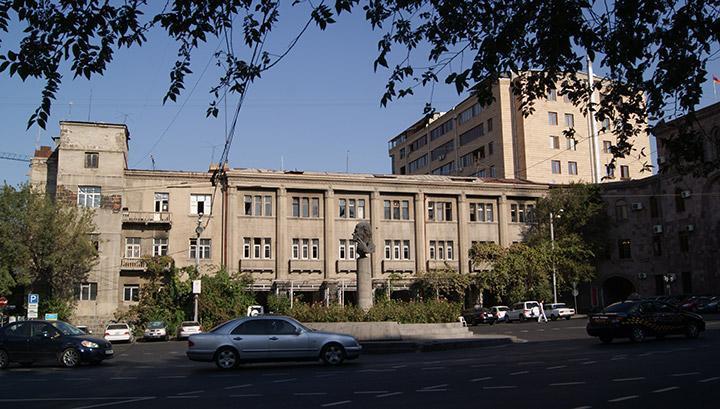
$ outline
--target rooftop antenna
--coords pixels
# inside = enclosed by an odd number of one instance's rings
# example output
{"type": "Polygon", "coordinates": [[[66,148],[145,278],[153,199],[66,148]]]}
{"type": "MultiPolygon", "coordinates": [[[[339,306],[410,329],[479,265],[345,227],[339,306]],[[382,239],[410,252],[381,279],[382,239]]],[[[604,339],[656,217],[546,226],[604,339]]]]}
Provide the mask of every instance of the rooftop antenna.
{"type": "Polygon", "coordinates": [[[150,157],[152,165],[152,169],[153,171],[156,170],[155,167],[155,160],[152,154],[150,154],[150,157]]]}

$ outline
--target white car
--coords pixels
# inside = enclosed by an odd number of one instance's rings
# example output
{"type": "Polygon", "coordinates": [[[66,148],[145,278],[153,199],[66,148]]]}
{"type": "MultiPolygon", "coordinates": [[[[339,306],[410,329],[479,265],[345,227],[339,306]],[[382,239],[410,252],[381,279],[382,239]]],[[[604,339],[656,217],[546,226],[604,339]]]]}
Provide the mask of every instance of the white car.
{"type": "Polygon", "coordinates": [[[545,315],[552,320],[556,320],[560,318],[564,318],[568,320],[575,314],[575,309],[567,307],[565,303],[549,303],[544,305],[545,315]]]}
{"type": "Polygon", "coordinates": [[[491,310],[493,314],[496,318],[497,322],[507,321],[508,315],[507,317],[507,313],[510,309],[506,306],[492,306],[491,310]]]}
{"type": "Polygon", "coordinates": [[[107,326],[104,333],[104,339],[111,342],[127,342],[131,343],[134,341],[134,337],[132,333],[132,329],[130,327],[127,323],[114,323],[107,326]]]}
{"type": "Polygon", "coordinates": [[[538,301],[526,301],[524,302],[516,303],[507,313],[507,322],[516,321],[524,321],[530,319],[537,319],[540,313],[540,307],[538,301]]]}
{"type": "Polygon", "coordinates": [[[198,334],[202,332],[200,324],[196,321],[183,321],[178,329],[177,339],[182,339],[187,338],[191,335],[198,334]]]}
{"type": "Polygon", "coordinates": [[[152,321],[147,324],[146,330],[145,328],[144,333],[144,340],[161,340],[168,341],[169,337],[166,324],[162,321],[152,321]]]}

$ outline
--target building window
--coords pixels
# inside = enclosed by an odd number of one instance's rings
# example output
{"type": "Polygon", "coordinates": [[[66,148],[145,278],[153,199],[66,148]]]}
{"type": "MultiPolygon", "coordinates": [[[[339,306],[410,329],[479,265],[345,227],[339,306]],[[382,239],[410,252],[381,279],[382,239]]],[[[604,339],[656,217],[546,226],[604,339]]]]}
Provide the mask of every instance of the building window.
{"type": "Polygon", "coordinates": [[[351,240],[348,245],[348,256],[350,260],[352,260],[356,259],[356,250],[355,252],[356,247],[355,243],[351,240]]]}
{"type": "Polygon", "coordinates": [[[292,211],[293,217],[300,217],[307,218],[311,217],[315,218],[319,217],[319,198],[315,197],[292,197],[292,211]]]}
{"type": "Polygon", "coordinates": [[[293,239],[292,242],[292,248],[291,255],[292,259],[299,259],[299,239],[293,239]]]}
{"type": "Polygon", "coordinates": [[[409,220],[409,200],[384,200],[384,219],[389,220],[393,219],[396,220],[409,220]]]}
{"type": "Polygon", "coordinates": [[[302,259],[308,259],[309,257],[309,239],[303,239],[302,242],[302,259]]]}
{"type": "Polygon", "coordinates": [[[650,207],[650,212],[651,218],[655,218],[659,217],[659,205],[656,197],[650,197],[649,201],[650,207]]]}
{"type": "Polygon", "coordinates": [[[262,239],[260,238],[254,238],[253,241],[253,258],[258,259],[262,258],[261,257],[262,239]]]}
{"type": "Polygon", "coordinates": [[[305,198],[301,198],[301,206],[302,204],[301,211],[302,211],[301,215],[306,218],[310,217],[309,208],[309,202],[310,204],[309,198],[303,197],[305,198]]]}
{"type": "Polygon", "coordinates": [[[557,126],[558,124],[558,116],[557,112],[548,112],[548,124],[552,126],[557,126]]]}
{"type": "Polygon", "coordinates": [[[255,203],[254,210],[254,215],[257,216],[261,216],[262,214],[263,205],[262,200],[262,196],[258,195],[254,196],[254,205],[255,203]]]}
{"type": "Polygon", "coordinates": [[[403,240],[402,257],[405,260],[409,260],[410,258],[410,241],[408,240],[403,240]]]}
{"type": "Polygon", "coordinates": [[[628,210],[626,202],[622,200],[620,200],[616,202],[615,206],[616,220],[619,221],[623,221],[628,219],[628,210]]]}
{"type": "Polygon", "coordinates": [[[601,131],[604,132],[610,130],[610,119],[608,118],[606,118],[601,121],[601,127],[602,125],[601,131]]]}
{"type": "Polygon", "coordinates": [[[166,238],[154,238],[153,241],[153,256],[166,256],[168,252],[168,239],[166,238]]]}
{"type": "Polygon", "coordinates": [[[244,238],[243,243],[243,256],[246,260],[251,258],[251,238],[244,238]]]}
{"type": "Polygon", "coordinates": [[[87,168],[98,168],[99,162],[99,153],[95,152],[86,152],[85,154],[85,158],[84,167],[87,168]]]}
{"type": "Polygon", "coordinates": [[[511,222],[517,222],[517,204],[511,204],[511,222]]]}
{"type": "Polygon", "coordinates": [[[384,200],[384,219],[389,220],[391,219],[391,202],[388,200],[384,200]]]}
{"type": "Polygon", "coordinates": [[[356,200],[354,199],[349,199],[348,202],[348,217],[353,219],[356,218],[356,200]]]}
{"type": "Polygon", "coordinates": [[[476,204],[472,203],[469,204],[470,216],[470,221],[473,222],[477,221],[476,219],[477,215],[476,204]]]}
{"type": "Polygon", "coordinates": [[[346,240],[339,240],[339,253],[338,251],[339,256],[338,256],[340,260],[345,260],[346,256],[346,240]]]}
{"type": "Polygon", "coordinates": [[[446,259],[449,260],[453,260],[454,258],[454,250],[453,252],[454,247],[453,245],[453,241],[447,241],[446,244],[446,259]]]}
{"type": "Polygon", "coordinates": [[[678,189],[675,190],[675,201],[676,213],[680,213],[685,211],[685,200],[682,196],[682,190],[678,188],[678,189]]]}
{"type": "Polygon", "coordinates": [[[78,204],[80,207],[95,208],[99,208],[101,204],[101,188],[97,186],[78,186],[78,204]]]}
{"type": "Polygon", "coordinates": [[[436,241],[432,240],[431,239],[429,246],[429,259],[433,260],[436,259],[436,241]]]}
{"type": "Polygon", "coordinates": [[[577,151],[577,142],[575,138],[573,137],[566,137],[566,148],[569,150],[577,151]]]}
{"type": "Polygon", "coordinates": [[[551,150],[552,149],[560,149],[560,145],[559,138],[558,136],[549,136],[549,141],[551,150]]]}
{"type": "Polygon", "coordinates": [[[608,154],[611,153],[611,149],[612,145],[611,141],[603,141],[603,152],[608,154]]]}
{"type": "Polygon", "coordinates": [[[400,156],[400,159],[403,159],[405,156],[405,148],[403,148],[405,147],[401,148],[399,152],[400,156]]]}
{"type": "Polygon", "coordinates": [[[622,240],[618,240],[619,256],[620,259],[627,259],[631,258],[631,241],[628,239],[620,239],[622,240]]]}
{"type": "Polygon", "coordinates": [[[427,135],[425,135],[417,139],[410,144],[410,152],[412,152],[416,151],[427,144],[427,135]]]}
{"type": "Polygon", "coordinates": [[[408,163],[408,173],[412,173],[419,169],[421,169],[427,166],[427,154],[425,154],[415,160],[408,163]]]}
{"type": "Polygon", "coordinates": [[[485,204],[486,221],[489,222],[493,222],[494,220],[493,208],[493,204],[485,204]]]}
{"type": "Polygon", "coordinates": [[[493,155],[494,151],[494,141],[493,143],[492,141],[488,143],[488,155],[493,155]]]}
{"type": "Polygon", "coordinates": [[[244,215],[248,216],[252,215],[252,196],[248,195],[244,195],[244,215]]]}
{"type": "Polygon", "coordinates": [[[320,210],[319,202],[319,198],[313,198],[311,199],[312,209],[312,217],[317,218],[319,217],[320,210]]]}
{"type": "Polygon", "coordinates": [[[198,258],[201,259],[211,259],[211,239],[199,239],[199,246],[197,239],[193,238],[190,241],[189,257],[192,259],[198,258]]]}
{"type": "Polygon", "coordinates": [[[552,173],[555,174],[561,174],[561,162],[557,160],[553,160],[551,161],[551,165],[552,173]]]}
{"type": "Polygon", "coordinates": [[[319,259],[319,239],[312,239],[312,259],[319,259]]]}
{"type": "Polygon", "coordinates": [[[139,300],[139,285],[135,284],[131,284],[129,285],[124,285],[124,293],[123,300],[126,302],[138,302],[139,300]]]}
{"type": "Polygon", "coordinates": [[[654,235],[652,241],[653,239],[653,255],[656,256],[661,256],[662,254],[662,240],[660,235],[654,235]]]}
{"type": "Polygon", "coordinates": [[[344,199],[339,199],[338,203],[339,207],[339,217],[342,218],[346,218],[346,200],[344,199]]]}
{"type": "Polygon", "coordinates": [[[264,238],[263,241],[263,258],[267,259],[271,259],[272,257],[271,244],[271,238],[264,238]]]}
{"type": "Polygon", "coordinates": [[[491,165],[489,168],[490,173],[490,177],[493,178],[497,177],[497,175],[495,165],[491,165]]]}
{"type": "Polygon", "coordinates": [[[428,202],[428,221],[452,221],[453,219],[452,202],[432,202],[428,202]]]}
{"type": "Polygon", "coordinates": [[[467,109],[461,112],[458,118],[459,124],[463,124],[467,122],[477,115],[482,112],[482,108],[479,103],[475,103],[474,105],[467,109]]]}
{"type": "Polygon", "coordinates": [[[272,216],[272,196],[266,195],[264,197],[263,195],[264,207],[264,216],[272,216]]]}
{"type": "Polygon", "coordinates": [[[493,204],[487,203],[475,203],[470,205],[470,221],[485,222],[493,222],[494,217],[493,212],[493,204]]]}
{"type": "Polygon", "coordinates": [[[97,298],[98,283],[81,283],[79,286],[79,290],[76,294],[76,299],[83,301],[95,301],[97,298]]]}
{"type": "Polygon", "coordinates": [[[408,220],[410,219],[409,214],[409,201],[407,200],[402,200],[401,203],[401,216],[402,220],[408,220]]]}
{"type": "Polygon", "coordinates": [[[357,211],[358,211],[357,215],[358,219],[365,219],[365,200],[363,199],[358,199],[358,207],[357,211]]]}
{"type": "Polygon", "coordinates": [[[493,129],[493,119],[491,118],[490,117],[487,121],[487,132],[491,132],[493,129]]]}
{"type": "Polygon", "coordinates": [[[567,94],[563,94],[563,102],[566,103],[571,103],[571,99],[570,98],[567,94]]]}
{"type": "Polygon", "coordinates": [[[442,260],[445,258],[445,242],[443,241],[438,241],[437,243],[436,256],[437,259],[442,260]]]}
{"type": "Polygon", "coordinates": [[[129,237],[124,241],[126,242],[125,249],[125,258],[141,258],[141,239],[137,237],[129,237]]]}
{"type": "Polygon", "coordinates": [[[293,197],[292,200],[292,216],[295,217],[300,217],[300,213],[299,198],[295,197],[293,197]]]}
{"type": "Polygon", "coordinates": [[[211,195],[207,194],[191,194],[191,206],[190,213],[199,215],[209,213],[211,209],[211,195]]]}
{"type": "Polygon", "coordinates": [[[564,118],[565,116],[565,121],[566,127],[570,128],[574,128],[574,116],[573,114],[565,113],[564,118]]]}
{"type": "Polygon", "coordinates": [[[573,175],[578,175],[577,162],[571,161],[569,161],[568,164],[568,174],[573,175]]]}
{"type": "Polygon", "coordinates": [[[549,89],[547,93],[547,100],[552,101],[556,101],[557,99],[557,91],[554,89],[549,89]]]}
{"type": "Polygon", "coordinates": [[[430,139],[431,141],[436,139],[440,137],[453,129],[453,121],[454,120],[450,119],[434,129],[430,131],[430,139]]]}
{"type": "Polygon", "coordinates": [[[386,260],[390,260],[392,258],[391,255],[391,246],[392,241],[390,240],[385,240],[384,251],[384,255],[386,260]]]}
{"type": "MultiPolygon", "coordinates": [[[[484,128],[484,124],[482,123],[461,134],[459,138],[459,142],[460,146],[464,146],[481,137],[485,134],[484,128]]],[[[435,160],[435,158],[432,159],[435,160]]],[[[452,149],[448,150],[449,151],[452,149]]]]}
{"type": "Polygon", "coordinates": [[[400,201],[398,200],[394,200],[393,203],[393,210],[392,215],[393,213],[393,219],[398,220],[400,219],[401,212],[400,205],[400,201]]]}
{"type": "Polygon", "coordinates": [[[614,174],[614,169],[615,169],[614,165],[610,164],[606,165],[605,164],[606,170],[606,177],[610,179],[612,179],[615,177],[614,174]]]}
{"type": "Polygon", "coordinates": [[[398,260],[400,259],[400,251],[401,249],[399,240],[395,240],[394,242],[393,249],[393,259],[398,260]]]}
{"type": "Polygon", "coordinates": [[[161,212],[169,212],[169,193],[163,193],[155,192],[154,195],[154,211],[158,213],[161,212]]]}
{"type": "Polygon", "coordinates": [[[621,179],[630,179],[629,170],[629,166],[625,165],[621,165],[620,167],[621,173],[621,179]]]}
{"type": "Polygon", "coordinates": [[[688,232],[684,231],[680,231],[682,232],[679,232],[679,243],[680,251],[683,253],[688,253],[689,251],[689,236],[688,232]]]}

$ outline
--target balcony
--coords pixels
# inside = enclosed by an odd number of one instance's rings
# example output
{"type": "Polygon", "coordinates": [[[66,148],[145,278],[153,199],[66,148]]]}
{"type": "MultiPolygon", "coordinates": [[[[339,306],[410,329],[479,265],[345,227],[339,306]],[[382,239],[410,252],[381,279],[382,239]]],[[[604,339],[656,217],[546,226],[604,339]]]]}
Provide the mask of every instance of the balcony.
{"type": "Polygon", "coordinates": [[[274,273],[275,267],[275,259],[239,259],[239,271],[243,272],[262,273],[274,273]]]}
{"type": "Polygon", "coordinates": [[[416,268],[414,260],[382,260],[382,273],[414,273],[416,268]]]}
{"type": "Polygon", "coordinates": [[[121,258],[121,267],[123,270],[142,271],[146,269],[147,265],[145,260],[136,258],[121,258]]]}
{"type": "Polygon", "coordinates": [[[122,218],[122,222],[126,224],[162,224],[171,225],[171,213],[149,212],[131,211],[123,210],[122,218]]]}
{"type": "Polygon", "coordinates": [[[459,262],[456,260],[427,260],[427,271],[435,271],[450,270],[459,271],[459,262]]]}
{"type": "Polygon", "coordinates": [[[355,260],[337,260],[336,271],[338,273],[355,273],[357,270],[357,261],[355,260]]]}

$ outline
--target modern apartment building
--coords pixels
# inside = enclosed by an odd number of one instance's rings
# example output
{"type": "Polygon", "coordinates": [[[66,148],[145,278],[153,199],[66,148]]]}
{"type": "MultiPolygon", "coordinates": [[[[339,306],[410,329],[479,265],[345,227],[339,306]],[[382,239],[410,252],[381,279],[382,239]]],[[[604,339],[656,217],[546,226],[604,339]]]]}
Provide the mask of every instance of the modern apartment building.
{"type": "Polygon", "coordinates": [[[407,286],[417,272],[449,268],[468,274],[472,268],[467,252],[474,241],[491,241],[506,245],[521,240],[535,201],[546,193],[548,186],[516,180],[483,180],[472,177],[352,174],[248,169],[227,169],[228,189],[213,186],[209,180],[213,170],[202,172],[127,169],[129,131],[124,125],[62,121],[56,148],[43,147],[37,151],[31,165],[31,183],[67,202],[94,209],[100,260],[86,282],[79,284],[77,317],[110,319],[115,312],[135,304],[143,287],[144,256],[170,255],[179,267],[193,265],[198,257],[202,273],[212,273],[218,266],[252,275],[256,291],[303,291],[317,301],[333,297],[341,289],[355,291],[356,249],[351,237],[357,222],[370,221],[376,250],[371,257],[373,285],[384,286],[390,276],[402,278],[407,286]]]}
{"type": "MultiPolygon", "coordinates": [[[[571,103],[567,98],[552,90],[544,100],[535,101],[535,112],[525,118],[520,110],[519,100],[513,96],[511,89],[512,77],[499,79],[493,86],[494,102],[488,106],[480,106],[475,97],[469,97],[447,112],[438,114],[431,119],[421,119],[389,141],[389,152],[393,174],[425,174],[471,176],[491,178],[528,180],[539,183],[560,184],[583,181],[592,182],[593,160],[590,124],[585,112],[571,103]],[[565,138],[563,131],[570,128],[576,130],[575,138],[565,138]]],[[[635,155],[617,160],[615,168],[607,167],[613,157],[609,148],[615,144],[615,139],[610,130],[610,122],[596,123],[601,168],[599,174],[605,181],[635,179],[649,175],[640,173],[644,162],[635,155]]],[[[637,150],[649,154],[649,136],[632,141],[637,150]]]]}

